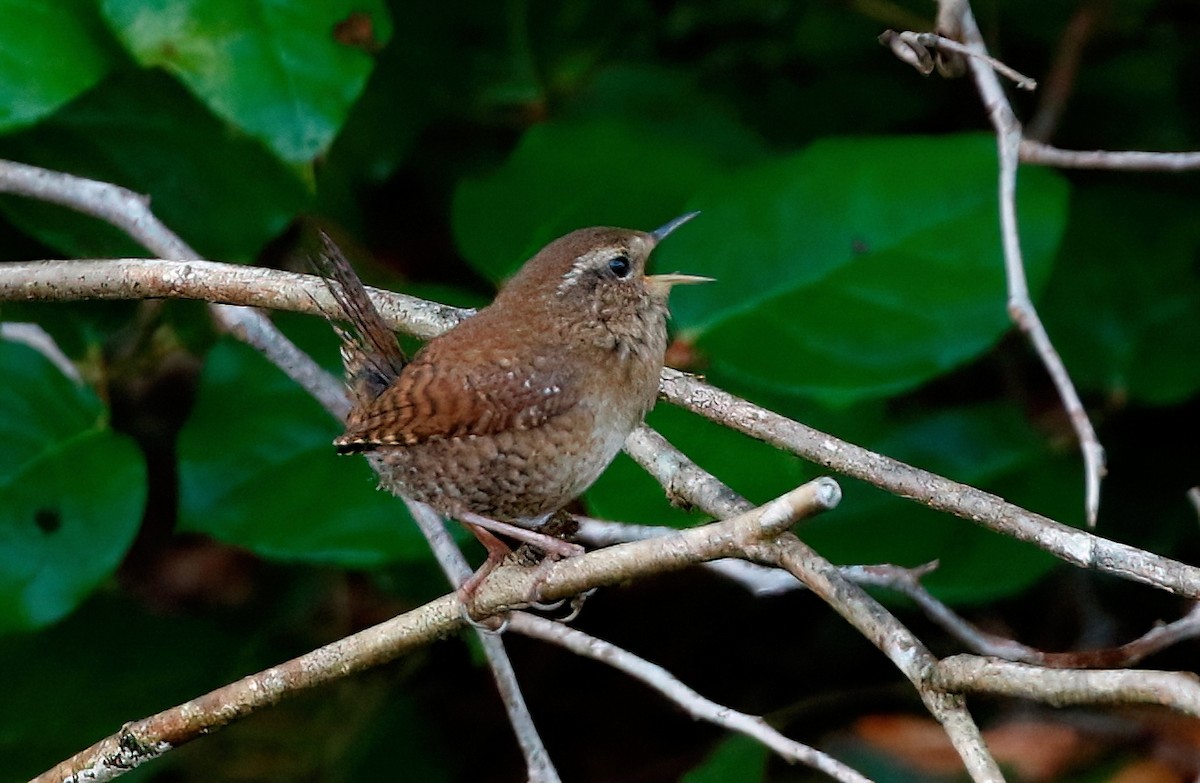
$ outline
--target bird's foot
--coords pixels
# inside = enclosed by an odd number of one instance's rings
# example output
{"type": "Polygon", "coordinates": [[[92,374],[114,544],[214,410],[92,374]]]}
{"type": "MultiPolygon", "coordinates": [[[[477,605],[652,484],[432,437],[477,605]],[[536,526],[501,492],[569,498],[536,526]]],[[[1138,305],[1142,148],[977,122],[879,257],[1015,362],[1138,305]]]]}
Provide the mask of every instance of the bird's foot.
{"type": "MultiPolygon", "coordinates": [[[[564,602],[540,603],[541,591],[551,568],[559,560],[584,554],[585,550],[582,546],[562,539],[557,535],[569,535],[577,526],[569,514],[555,514],[537,531],[496,520],[471,512],[463,512],[457,516],[489,552],[486,561],[458,588],[457,593],[468,621],[477,627],[482,627],[471,611],[476,590],[496,568],[506,562],[526,565],[534,568],[534,577],[525,605],[544,611],[554,610],[564,602]],[[493,533],[500,533],[524,543],[514,552],[493,533]]],[[[577,616],[589,592],[570,599],[571,611],[563,621],[570,621],[577,616]]],[[[494,632],[502,632],[506,623],[502,623],[497,627],[486,619],[482,628],[494,632]]]]}
{"type": "Polygon", "coordinates": [[[512,550],[502,541],[482,526],[464,521],[465,526],[487,550],[487,558],[472,575],[458,586],[456,593],[466,619],[473,626],[490,631],[502,631],[504,627],[496,628],[490,622],[493,618],[479,620],[474,617],[471,609],[473,605],[476,591],[486,578],[503,562],[512,555],[512,550]]]}
{"type": "MultiPolygon", "coordinates": [[[[549,534],[500,521],[473,512],[465,511],[456,515],[464,523],[488,531],[505,535],[515,540],[537,547],[550,556],[556,555],[561,558],[577,556],[584,553],[584,549],[581,545],[570,542],[549,534]]],[[[480,539],[483,544],[491,550],[487,542],[480,539]]]]}

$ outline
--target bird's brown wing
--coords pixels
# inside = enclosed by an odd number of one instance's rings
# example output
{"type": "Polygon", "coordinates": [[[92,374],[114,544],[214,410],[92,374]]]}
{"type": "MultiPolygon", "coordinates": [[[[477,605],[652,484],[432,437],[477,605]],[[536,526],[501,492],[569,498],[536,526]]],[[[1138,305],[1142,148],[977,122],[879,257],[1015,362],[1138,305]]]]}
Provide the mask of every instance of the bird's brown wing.
{"type": "Polygon", "coordinates": [[[446,361],[437,360],[449,351],[434,351],[432,356],[419,354],[388,389],[372,402],[353,411],[347,423],[347,431],[334,442],[341,454],[368,451],[387,445],[413,445],[436,439],[490,435],[505,431],[533,429],[571,408],[578,400],[574,387],[559,364],[542,361],[532,364],[498,361],[464,361],[461,355],[446,361]]]}

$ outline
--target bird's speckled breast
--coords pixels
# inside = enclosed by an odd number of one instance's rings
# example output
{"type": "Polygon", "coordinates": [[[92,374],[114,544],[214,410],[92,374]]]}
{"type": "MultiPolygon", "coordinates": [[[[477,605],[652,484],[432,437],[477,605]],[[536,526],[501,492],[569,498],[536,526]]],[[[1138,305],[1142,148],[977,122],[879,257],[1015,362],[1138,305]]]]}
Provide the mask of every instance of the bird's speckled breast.
{"type": "Polygon", "coordinates": [[[596,432],[596,413],[586,405],[580,405],[534,429],[505,431],[491,435],[441,439],[411,446],[382,447],[368,455],[388,489],[427,503],[442,513],[451,516],[465,509],[497,520],[531,525],[565,505],[594,482],[619,449],[622,436],[612,449],[612,434],[596,432]]]}

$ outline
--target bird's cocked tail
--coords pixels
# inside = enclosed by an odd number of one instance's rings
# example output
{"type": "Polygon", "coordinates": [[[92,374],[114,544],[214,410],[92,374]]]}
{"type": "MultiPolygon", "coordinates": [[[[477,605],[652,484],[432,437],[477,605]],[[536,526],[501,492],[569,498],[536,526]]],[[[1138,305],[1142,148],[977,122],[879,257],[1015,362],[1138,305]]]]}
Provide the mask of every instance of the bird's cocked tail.
{"type": "MultiPolygon", "coordinates": [[[[341,340],[341,353],[347,386],[351,394],[354,407],[349,415],[352,422],[357,409],[378,397],[400,373],[407,360],[394,334],[373,304],[362,282],[340,249],[325,233],[320,232],[321,250],[310,257],[311,264],[324,281],[337,306],[337,312],[321,307],[341,340]],[[350,328],[343,327],[338,321],[347,322],[350,328]]],[[[361,444],[341,442],[335,442],[339,453],[356,453],[364,450],[361,444]]]]}

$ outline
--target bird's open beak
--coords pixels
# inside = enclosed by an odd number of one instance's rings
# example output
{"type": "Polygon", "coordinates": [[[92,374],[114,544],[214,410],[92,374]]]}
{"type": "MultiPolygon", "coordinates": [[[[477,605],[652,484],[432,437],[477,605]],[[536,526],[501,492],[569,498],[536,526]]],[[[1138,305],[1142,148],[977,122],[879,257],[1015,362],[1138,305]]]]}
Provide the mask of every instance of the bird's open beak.
{"type": "MultiPolygon", "coordinates": [[[[681,274],[661,274],[644,276],[645,284],[652,294],[665,299],[672,286],[682,284],[694,284],[712,282],[714,278],[681,274]]],[[[650,233],[656,245],[677,228],[698,215],[698,210],[678,217],[650,233]]]]}
{"type": "Polygon", "coordinates": [[[653,294],[665,298],[668,294],[672,286],[683,284],[695,284],[713,282],[715,278],[673,273],[645,276],[644,281],[645,285],[653,294]]]}
{"type": "Polygon", "coordinates": [[[680,216],[671,221],[650,233],[654,239],[656,244],[660,242],[677,228],[690,220],[700,214],[697,210],[680,216]]]}

